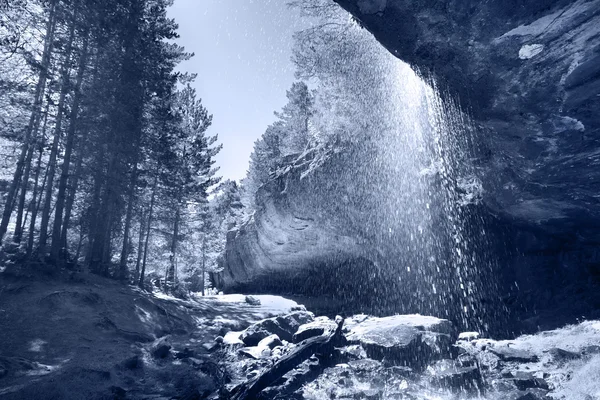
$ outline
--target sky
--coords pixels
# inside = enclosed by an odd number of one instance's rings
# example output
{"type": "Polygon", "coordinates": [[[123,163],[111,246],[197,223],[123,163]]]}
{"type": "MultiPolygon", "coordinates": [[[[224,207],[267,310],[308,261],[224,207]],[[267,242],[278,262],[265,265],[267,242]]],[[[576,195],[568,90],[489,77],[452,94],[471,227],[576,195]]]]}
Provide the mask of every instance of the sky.
{"type": "Polygon", "coordinates": [[[286,6],[287,0],[176,0],[168,13],[179,25],[180,38],[176,41],[196,56],[180,65],[180,70],[198,73],[198,78],[193,84],[207,109],[214,117],[209,133],[218,135],[223,149],[216,159],[222,178],[238,180],[243,178],[248,168],[249,157],[255,142],[275,119],[274,113],[286,104],[285,92],[294,81],[294,67],[291,61],[292,34],[307,25],[308,21],[299,17],[297,10],[291,10],[286,6]]]}

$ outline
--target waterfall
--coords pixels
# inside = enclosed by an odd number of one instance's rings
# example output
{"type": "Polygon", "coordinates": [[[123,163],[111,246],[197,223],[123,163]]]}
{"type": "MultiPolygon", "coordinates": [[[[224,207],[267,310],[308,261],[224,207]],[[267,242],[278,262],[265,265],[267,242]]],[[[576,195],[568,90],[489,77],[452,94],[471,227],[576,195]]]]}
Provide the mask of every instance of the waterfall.
{"type": "Polygon", "coordinates": [[[345,59],[345,63],[331,62],[331,74],[322,74],[320,81],[320,131],[334,135],[342,132],[346,141],[351,143],[354,168],[338,171],[355,193],[354,207],[368,212],[352,217],[373,249],[367,257],[374,261],[373,274],[386,284],[364,284],[364,292],[372,292],[380,309],[429,313],[459,321],[464,328],[486,331],[490,305],[484,306],[486,299],[494,296],[495,284],[489,279],[494,263],[485,226],[477,211],[483,192],[473,160],[477,132],[467,116],[447,95],[443,101],[434,81],[423,79],[406,64],[388,52],[365,30],[353,25],[348,29],[332,58],[345,59]]]}

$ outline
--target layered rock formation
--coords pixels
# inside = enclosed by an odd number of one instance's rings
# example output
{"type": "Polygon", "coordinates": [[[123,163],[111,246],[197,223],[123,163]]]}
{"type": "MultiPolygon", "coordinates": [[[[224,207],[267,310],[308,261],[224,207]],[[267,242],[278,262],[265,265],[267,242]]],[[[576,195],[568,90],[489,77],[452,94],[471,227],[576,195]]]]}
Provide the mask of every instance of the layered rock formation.
{"type": "MultiPolygon", "coordinates": [[[[600,0],[582,1],[569,0],[525,2],[519,0],[478,2],[465,0],[456,2],[393,0],[335,0],[347,10],[393,54],[423,74],[434,78],[446,99],[456,101],[471,116],[477,128],[477,139],[484,150],[476,161],[483,188],[483,207],[477,212],[491,227],[500,261],[499,281],[504,282],[505,301],[509,308],[522,308],[532,313],[538,308],[563,308],[565,313],[586,313],[600,303],[587,294],[595,291],[600,277],[600,254],[596,247],[600,234],[596,227],[600,225],[600,139],[600,0]],[[581,304],[571,302],[576,296],[581,304]]],[[[300,163],[259,191],[259,209],[251,222],[230,235],[221,286],[228,289],[272,290],[309,293],[335,291],[345,298],[395,296],[400,290],[408,295],[393,300],[406,305],[400,312],[435,312],[412,297],[428,297],[407,281],[399,282],[382,267],[398,256],[392,249],[374,245],[382,242],[384,221],[368,219],[364,214],[371,211],[361,198],[353,197],[357,186],[374,185],[369,174],[359,179],[331,174],[348,164],[336,154],[308,179],[301,179],[307,163],[300,163]]],[[[541,322],[530,321],[534,330],[541,322]]]]}

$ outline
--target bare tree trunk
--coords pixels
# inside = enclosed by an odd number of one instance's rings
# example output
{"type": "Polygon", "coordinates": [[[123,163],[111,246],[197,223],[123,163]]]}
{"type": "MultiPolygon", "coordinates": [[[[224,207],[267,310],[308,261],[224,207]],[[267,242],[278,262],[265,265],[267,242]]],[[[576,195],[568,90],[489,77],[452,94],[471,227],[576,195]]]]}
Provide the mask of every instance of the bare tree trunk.
{"type": "Polygon", "coordinates": [[[137,282],[139,281],[141,261],[142,255],[143,254],[144,234],[145,229],[144,222],[144,213],[142,210],[140,217],[140,223],[138,240],[137,253],[136,263],[135,274],[133,282],[137,282]]]}
{"type": "MultiPolygon", "coordinates": [[[[44,141],[47,125],[49,112],[50,102],[47,102],[46,108],[44,114],[44,121],[41,134],[38,138],[37,148],[39,153],[37,158],[33,190],[32,197],[29,204],[27,213],[31,215],[30,230],[29,238],[33,240],[32,234],[35,230],[35,226],[38,208],[37,209],[38,195],[40,191],[38,187],[39,183],[39,178],[42,170],[41,166],[44,148],[44,141]]],[[[27,257],[29,257],[33,244],[30,245],[28,238],[27,250],[26,251],[27,257]]],[[[26,225],[27,217],[26,217],[23,223],[22,231],[24,230],[26,225]]],[[[45,184],[45,177],[42,186],[42,191],[45,184]]]]}
{"type": "Polygon", "coordinates": [[[175,284],[175,264],[178,241],[180,216],[179,202],[176,207],[175,213],[175,217],[172,242],[171,243],[171,253],[170,264],[168,267],[165,282],[165,287],[175,284]]]}
{"type": "MultiPolygon", "coordinates": [[[[46,166],[44,174],[44,178],[40,187],[39,185],[39,197],[38,194],[38,188],[37,183],[35,189],[35,195],[31,201],[32,212],[28,237],[28,241],[27,246],[26,253],[28,257],[33,253],[35,233],[35,225],[37,221],[37,215],[42,203],[43,195],[43,190],[45,186],[47,179],[48,172],[46,166]]],[[[39,156],[38,161],[40,161],[38,165],[39,172],[41,172],[41,163],[41,159],[43,155],[43,143],[40,143],[39,152],[39,156]]]]}
{"type": "MultiPolygon", "coordinates": [[[[31,143],[27,152],[24,171],[22,179],[17,208],[17,215],[15,224],[16,224],[12,242],[19,244],[21,242],[23,231],[23,218],[25,206],[27,190],[28,190],[31,167],[35,146],[31,143]]],[[[34,132],[32,136],[36,137],[39,124],[37,124],[38,126],[34,127],[34,132]]]]}
{"type": "Polygon", "coordinates": [[[84,40],[83,49],[80,58],[74,92],[74,98],[70,118],[70,124],[67,134],[63,164],[62,165],[56,204],[52,238],[51,255],[52,259],[59,261],[60,249],[66,244],[61,241],[61,227],[63,220],[63,214],[70,166],[75,136],[81,96],[80,91],[86,67],[88,48],[88,38],[86,32],[84,40]]]}
{"type": "Polygon", "coordinates": [[[135,200],[135,190],[137,182],[137,176],[138,172],[137,163],[135,163],[131,176],[131,180],[129,184],[128,203],[125,222],[123,243],[120,260],[119,269],[119,274],[118,279],[125,280],[129,279],[129,273],[127,265],[128,251],[128,245],[132,219],[133,215],[133,208],[135,200]]]}
{"type": "Polygon", "coordinates": [[[202,252],[202,264],[201,275],[202,295],[204,298],[205,294],[205,283],[206,263],[206,254],[207,248],[206,250],[207,244],[206,235],[206,231],[203,235],[202,252]]]}
{"type": "Polygon", "coordinates": [[[44,204],[41,215],[40,236],[38,246],[41,254],[45,253],[47,243],[49,219],[51,210],[52,194],[56,169],[57,157],[62,128],[63,115],[66,95],[69,87],[69,77],[70,63],[73,43],[75,35],[75,21],[72,21],[70,29],[68,43],[66,47],[66,55],[61,70],[61,90],[58,105],[53,141],[49,159],[48,176],[44,204]]]}
{"type": "MultiPolygon", "coordinates": [[[[100,197],[102,189],[102,173],[98,166],[98,170],[96,171],[96,175],[94,179],[94,186],[91,204],[88,219],[89,217],[88,242],[86,252],[85,265],[91,268],[92,266],[92,260],[95,236],[95,232],[97,228],[99,216],[100,197]]],[[[98,159],[100,164],[104,156],[104,146],[101,146],[101,152],[98,159]]]]}
{"type": "Polygon", "coordinates": [[[144,282],[148,250],[151,228],[153,215],[153,211],[155,202],[156,189],[158,181],[158,173],[155,177],[153,186],[151,199],[149,213],[147,221],[146,237],[144,247],[144,252],[142,266],[139,283],[139,287],[144,290],[144,282]]]}
{"type": "MultiPolygon", "coordinates": [[[[71,218],[72,210],[77,192],[82,166],[83,158],[83,154],[80,154],[76,165],[74,174],[70,177],[69,188],[69,192],[66,201],[64,216],[64,220],[62,224],[61,234],[60,241],[63,247],[66,249],[68,244],[67,241],[67,235],[71,218]]],[[[83,234],[83,230],[80,226],[81,234],[83,234]]]]}
{"type": "Polygon", "coordinates": [[[57,0],[53,0],[50,5],[46,27],[46,33],[40,71],[35,94],[33,108],[29,123],[26,130],[20,154],[10,187],[9,188],[4,209],[0,223],[0,244],[1,244],[8,227],[13,208],[17,190],[21,182],[27,154],[32,141],[32,134],[36,125],[41,117],[41,106],[46,85],[54,41],[54,35],[56,24],[55,15],[57,0]]]}

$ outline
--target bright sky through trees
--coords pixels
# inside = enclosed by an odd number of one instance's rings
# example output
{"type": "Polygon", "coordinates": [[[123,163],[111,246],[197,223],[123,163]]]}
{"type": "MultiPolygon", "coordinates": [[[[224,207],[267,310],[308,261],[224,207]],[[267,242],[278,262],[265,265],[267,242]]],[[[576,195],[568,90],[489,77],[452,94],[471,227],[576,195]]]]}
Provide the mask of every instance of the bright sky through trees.
{"type": "Polygon", "coordinates": [[[286,91],[293,82],[294,68],[290,60],[293,33],[307,25],[307,21],[299,17],[297,11],[288,9],[285,0],[176,0],[169,15],[177,20],[181,37],[177,42],[196,55],[193,59],[180,65],[181,70],[198,72],[198,78],[193,85],[197,90],[209,112],[214,115],[211,133],[217,133],[224,146],[217,158],[217,163],[221,167],[220,174],[225,178],[238,180],[244,177],[254,142],[276,118],[273,113],[286,103],[286,91]]]}

